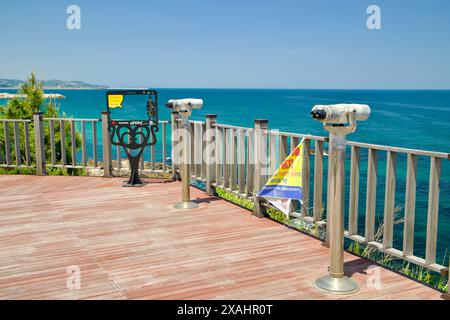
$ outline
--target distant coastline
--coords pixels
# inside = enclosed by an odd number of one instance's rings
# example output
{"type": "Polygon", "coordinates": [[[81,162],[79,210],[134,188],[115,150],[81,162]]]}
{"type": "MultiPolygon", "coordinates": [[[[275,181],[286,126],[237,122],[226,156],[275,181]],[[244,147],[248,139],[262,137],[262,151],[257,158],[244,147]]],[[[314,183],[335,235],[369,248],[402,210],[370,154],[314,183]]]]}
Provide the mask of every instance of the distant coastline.
{"type": "MultiPolygon", "coordinates": [[[[107,89],[109,86],[95,84],[91,84],[81,81],[69,81],[57,80],[53,79],[53,80],[44,81],[44,89],[51,90],[90,90],[107,89]]],[[[16,79],[0,79],[0,89],[4,90],[7,89],[19,89],[21,85],[24,81],[16,79]]]]}
{"type": "MultiPolygon", "coordinates": [[[[106,86],[104,87],[45,87],[42,89],[47,90],[104,90],[110,88],[106,86]]],[[[21,88],[19,87],[1,87],[0,85],[0,90],[17,90],[21,88]]]]}

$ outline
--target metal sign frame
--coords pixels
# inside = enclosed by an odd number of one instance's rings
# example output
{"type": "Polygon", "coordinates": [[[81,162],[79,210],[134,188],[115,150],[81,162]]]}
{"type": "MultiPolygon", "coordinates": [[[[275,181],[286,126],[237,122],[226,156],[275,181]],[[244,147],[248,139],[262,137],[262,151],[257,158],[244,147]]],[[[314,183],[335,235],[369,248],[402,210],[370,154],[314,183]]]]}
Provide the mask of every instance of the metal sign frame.
{"type": "Polygon", "coordinates": [[[129,161],[131,171],[130,178],[124,187],[130,187],[143,186],[144,184],[139,176],[139,163],[146,147],[155,145],[157,142],[156,132],[159,132],[158,123],[158,106],[157,91],[149,89],[126,89],[124,90],[108,90],[106,93],[106,100],[108,116],[108,129],[112,145],[121,146],[124,150],[129,161]],[[131,120],[115,119],[111,119],[111,110],[109,97],[113,95],[119,95],[123,96],[130,95],[147,95],[148,97],[146,108],[148,119],[131,120]]]}

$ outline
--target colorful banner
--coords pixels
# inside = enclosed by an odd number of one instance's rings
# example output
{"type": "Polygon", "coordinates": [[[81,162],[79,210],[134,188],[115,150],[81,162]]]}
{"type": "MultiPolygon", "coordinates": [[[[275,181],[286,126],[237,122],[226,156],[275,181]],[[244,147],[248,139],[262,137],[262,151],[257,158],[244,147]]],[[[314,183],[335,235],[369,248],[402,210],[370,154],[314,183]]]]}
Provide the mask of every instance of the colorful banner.
{"type": "Polygon", "coordinates": [[[258,196],[266,199],[279,209],[286,214],[289,214],[291,201],[296,200],[301,201],[302,197],[302,155],[303,139],[301,142],[284,161],[262,189],[259,193],[258,196]]]}

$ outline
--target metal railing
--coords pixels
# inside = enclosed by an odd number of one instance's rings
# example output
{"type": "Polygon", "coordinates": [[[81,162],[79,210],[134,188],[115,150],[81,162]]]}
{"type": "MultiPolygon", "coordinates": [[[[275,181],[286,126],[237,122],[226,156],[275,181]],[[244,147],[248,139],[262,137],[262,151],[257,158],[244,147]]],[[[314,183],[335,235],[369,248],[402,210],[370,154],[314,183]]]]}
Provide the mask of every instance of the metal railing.
{"type": "MultiPolygon", "coordinates": [[[[127,159],[120,147],[112,149],[108,133],[107,114],[102,114],[102,119],[56,118],[43,118],[42,113],[37,113],[32,120],[0,119],[0,130],[3,130],[4,141],[0,149],[0,167],[11,168],[34,168],[38,174],[45,175],[47,168],[86,169],[103,169],[103,176],[112,176],[113,170],[122,169],[122,161],[127,159]],[[30,144],[30,139],[34,139],[34,143],[30,144]]],[[[156,145],[146,148],[141,163],[141,170],[146,173],[153,172],[159,172],[169,173],[171,169],[167,162],[170,141],[167,140],[167,127],[171,124],[167,121],[160,121],[160,138],[156,145]],[[144,168],[144,160],[149,165],[144,168]]]]}
{"type": "MultiPolygon", "coordinates": [[[[349,157],[346,161],[349,168],[346,202],[348,206],[346,237],[355,241],[436,272],[444,273],[448,272],[448,266],[436,262],[438,233],[441,162],[450,159],[449,153],[409,149],[349,141],[347,145],[349,157]],[[414,254],[416,203],[416,190],[418,186],[418,156],[424,162],[429,162],[428,197],[428,204],[426,230],[426,246],[423,258],[414,254]],[[401,234],[402,242],[400,246],[394,244],[394,222],[396,213],[397,167],[399,155],[406,155],[406,166],[403,227],[401,234]],[[377,210],[382,207],[377,204],[383,196],[377,183],[380,178],[385,179],[383,206],[381,221],[376,222],[377,210]],[[379,169],[381,154],[385,155],[385,171],[379,169]],[[360,196],[365,193],[365,210],[363,214],[360,196]],[[367,175],[365,185],[359,181],[364,170],[367,175]],[[382,229],[381,237],[376,237],[378,227],[382,229]],[[367,169],[362,166],[363,160],[367,162],[367,169]],[[364,225],[360,226],[361,215],[364,219],[364,225]],[[358,229],[364,229],[362,234],[358,234],[358,229]],[[367,154],[367,160],[360,155],[367,154]]],[[[191,166],[192,178],[205,183],[206,191],[212,195],[216,186],[255,202],[255,215],[262,216],[261,200],[254,197],[294,147],[304,138],[305,142],[302,155],[302,172],[303,204],[300,211],[291,213],[295,217],[324,225],[324,215],[333,204],[328,201],[324,205],[324,199],[329,192],[323,189],[329,187],[330,176],[323,176],[328,167],[328,161],[323,161],[328,155],[328,137],[298,134],[269,130],[267,120],[256,120],[253,128],[235,126],[217,123],[216,117],[210,114],[204,122],[191,120],[191,151],[193,162],[191,166]],[[206,164],[203,158],[196,156],[202,153],[209,144],[212,149],[212,163],[206,164]]],[[[173,126],[177,126],[176,121],[172,120],[173,126]]],[[[176,136],[173,143],[177,143],[176,136]]]]}

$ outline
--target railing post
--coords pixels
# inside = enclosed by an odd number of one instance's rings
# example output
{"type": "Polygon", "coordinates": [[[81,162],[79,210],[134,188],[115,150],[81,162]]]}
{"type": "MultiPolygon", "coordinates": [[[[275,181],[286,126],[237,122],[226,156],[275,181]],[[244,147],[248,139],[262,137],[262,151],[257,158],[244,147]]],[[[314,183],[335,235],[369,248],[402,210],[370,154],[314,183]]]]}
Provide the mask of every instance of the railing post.
{"type": "Polygon", "coordinates": [[[308,214],[308,207],[310,207],[310,196],[309,198],[310,184],[310,140],[305,138],[303,141],[302,154],[300,155],[302,158],[302,197],[301,216],[305,218],[308,214]]]}
{"type": "Polygon", "coordinates": [[[178,112],[174,111],[172,112],[171,113],[171,150],[172,174],[173,180],[181,180],[181,179],[178,173],[180,161],[180,148],[178,148],[179,144],[178,112]]]}
{"type": "Polygon", "coordinates": [[[43,112],[33,113],[34,126],[35,144],[36,169],[36,175],[46,175],[45,158],[44,138],[43,133],[43,112]]]}
{"type": "Polygon", "coordinates": [[[436,261],[437,237],[438,229],[439,201],[440,186],[441,166],[441,159],[436,157],[431,157],[430,173],[429,186],[428,209],[427,219],[426,248],[426,255],[425,259],[427,264],[434,264],[436,261]]]}
{"type": "Polygon", "coordinates": [[[448,293],[444,294],[443,298],[447,300],[450,300],[450,260],[449,262],[449,268],[448,277],[447,288],[448,286],[447,292],[448,293]]]}
{"type": "Polygon", "coordinates": [[[108,112],[102,112],[102,132],[103,154],[104,177],[111,177],[112,175],[112,157],[111,142],[109,137],[108,124],[108,112]]]}
{"type": "Polygon", "coordinates": [[[255,205],[253,215],[259,217],[263,217],[263,212],[260,201],[259,197],[257,197],[257,193],[261,190],[266,181],[267,161],[267,143],[266,139],[268,127],[268,120],[264,119],[256,119],[254,123],[254,144],[255,148],[254,157],[254,203],[255,205]]]}
{"type": "Polygon", "coordinates": [[[315,144],[314,171],[314,182],[313,205],[313,218],[315,222],[322,220],[323,198],[323,150],[324,152],[323,146],[323,142],[316,139],[315,144]]]}
{"type": "Polygon", "coordinates": [[[214,134],[215,130],[213,127],[215,124],[217,119],[217,115],[213,114],[207,114],[206,117],[206,130],[205,134],[206,146],[206,150],[204,150],[203,159],[202,161],[205,162],[206,160],[206,169],[205,167],[206,175],[206,193],[211,196],[215,195],[214,194],[214,190],[211,184],[216,181],[215,172],[215,163],[214,159],[217,158],[212,156],[212,153],[215,152],[215,141],[213,141],[214,134]]]}

